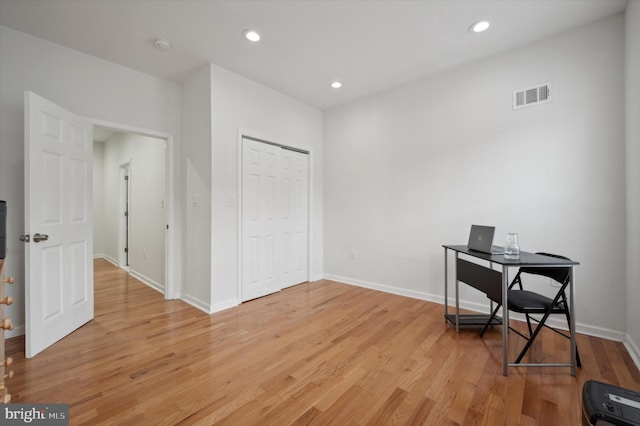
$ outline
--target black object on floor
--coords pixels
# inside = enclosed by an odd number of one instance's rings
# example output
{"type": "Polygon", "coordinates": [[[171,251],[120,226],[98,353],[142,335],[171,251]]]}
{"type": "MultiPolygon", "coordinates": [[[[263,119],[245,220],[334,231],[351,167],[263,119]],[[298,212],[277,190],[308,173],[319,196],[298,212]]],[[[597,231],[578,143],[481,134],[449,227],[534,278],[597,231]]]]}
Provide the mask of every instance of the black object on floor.
{"type": "Polygon", "coordinates": [[[601,426],[605,425],[628,426],[640,426],[640,392],[638,392],[612,385],[596,381],[590,380],[583,385],[582,418],[582,426],[594,425],[601,426]]]}

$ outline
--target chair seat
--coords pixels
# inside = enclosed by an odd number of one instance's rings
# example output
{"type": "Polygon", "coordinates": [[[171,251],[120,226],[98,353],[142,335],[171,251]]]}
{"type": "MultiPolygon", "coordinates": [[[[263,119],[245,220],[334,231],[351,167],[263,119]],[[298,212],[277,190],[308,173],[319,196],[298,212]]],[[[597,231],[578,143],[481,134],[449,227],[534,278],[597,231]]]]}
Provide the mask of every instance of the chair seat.
{"type": "MultiPolygon", "coordinates": [[[[509,309],[521,313],[540,313],[544,314],[553,304],[553,300],[541,294],[526,290],[508,290],[508,301],[509,309]]],[[[563,303],[561,302],[555,306],[551,313],[563,313],[565,308],[563,303]]]]}

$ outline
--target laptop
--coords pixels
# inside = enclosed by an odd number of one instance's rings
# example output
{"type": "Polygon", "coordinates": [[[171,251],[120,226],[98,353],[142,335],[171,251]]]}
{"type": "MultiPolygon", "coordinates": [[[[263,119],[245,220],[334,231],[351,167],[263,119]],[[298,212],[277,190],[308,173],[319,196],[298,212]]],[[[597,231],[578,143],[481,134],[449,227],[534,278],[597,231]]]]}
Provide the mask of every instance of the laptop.
{"type": "Polygon", "coordinates": [[[495,229],[495,227],[491,226],[472,225],[471,227],[468,244],[468,249],[494,255],[504,254],[504,250],[503,247],[492,245],[495,229]]]}

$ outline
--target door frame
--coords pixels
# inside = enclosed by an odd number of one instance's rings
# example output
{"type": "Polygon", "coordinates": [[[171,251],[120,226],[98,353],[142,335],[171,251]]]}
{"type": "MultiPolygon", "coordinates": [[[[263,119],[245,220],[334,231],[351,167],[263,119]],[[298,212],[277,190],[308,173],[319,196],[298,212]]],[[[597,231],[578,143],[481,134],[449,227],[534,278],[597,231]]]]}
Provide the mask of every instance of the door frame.
{"type": "Polygon", "coordinates": [[[129,259],[128,255],[130,218],[131,202],[130,182],[131,174],[131,166],[132,160],[131,159],[119,165],[119,191],[118,198],[119,202],[118,241],[118,266],[124,270],[129,271],[129,259]],[[126,212],[126,216],[121,213],[126,212]],[[124,249],[128,250],[125,253],[124,249]]]}
{"type": "Polygon", "coordinates": [[[297,144],[292,144],[288,142],[273,142],[280,139],[272,137],[247,129],[238,128],[237,135],[238,165],[237,169],[238,173],[237,182],[237,214],[238,232],[237,237],[238,245],[237,259],[238,257],[237,282],[237,296],[238,303],[242,303],[242,259],[243,247],[242,236],[243,232],[242,213],[242,187],[243,157],[242,153],[243,147],[243,138],[248,138],[260,142],[308,154],[309,155],[308,178],[307,189],[308,193],[307,202],[308,221],[307,222],[307,281],[312,281],[312,251],[314,239],[313,228],[313,198],[312,194],[314,170],[313,165],[313,153],[311,148],[297,144]]]}
{"type": "Polygon", "coordinates": [[[181,258],[178,249],[178,243],[179,239],[177,223],[177,214],[179,211],[175,201],[179,199],[176,192],[176,187],[174,183],[175,172],[174,167],[175,162],[174,158],[175,152],[174,139],[173,135],[164,132],[127,125],[89,117],[94,126],[98,126],[124,133],[128,133],[151,137],[164,140],[166,150],[165,161],[166,179],[165,195],[166,199],[165,208],[165,220],[166,224],[165,245],[165,287],[164,296],[167,300],[180,298],[181,293],[180,282],[181,258]]]}

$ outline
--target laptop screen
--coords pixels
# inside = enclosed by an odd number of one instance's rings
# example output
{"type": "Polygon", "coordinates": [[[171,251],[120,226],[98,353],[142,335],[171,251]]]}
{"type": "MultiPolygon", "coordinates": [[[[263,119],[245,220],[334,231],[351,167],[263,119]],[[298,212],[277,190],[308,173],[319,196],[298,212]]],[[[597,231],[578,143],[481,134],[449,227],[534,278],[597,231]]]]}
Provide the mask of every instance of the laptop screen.
{"type": "Polygon", "coordinates": [[[472,250],[480,251],[486,253],[492,253],[492,246],[495,229],[495,227],[491,226],[472,225],[470,230],[469,239],[467,247],[472,250]]]}

